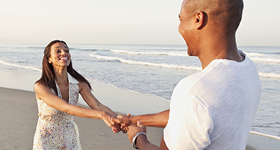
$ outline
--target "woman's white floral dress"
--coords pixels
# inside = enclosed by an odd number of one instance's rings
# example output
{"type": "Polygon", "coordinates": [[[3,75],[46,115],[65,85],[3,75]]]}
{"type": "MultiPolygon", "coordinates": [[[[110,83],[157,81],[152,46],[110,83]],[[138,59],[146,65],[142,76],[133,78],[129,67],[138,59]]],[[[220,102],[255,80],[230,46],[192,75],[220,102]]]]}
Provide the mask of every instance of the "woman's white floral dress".
{"type": "MultiPolygon", "coordinates": [[[[81,148],[79,139],[79,135],[77,126],[73,120],[73,116],[49,106],[42,100],[37,100],[38,108],[38,113],[39,117],[34,138],[33,149],[34,150],[80,150],[81,148]]],[[[71,75],[68,75],[69,85],[69,104],[76,105],[78,101],[79,92],[78,81],[74,79],[71,75]]],[[[58,93],[58,97],[62,98],[60,90],[57,85],[58,93]]]]}

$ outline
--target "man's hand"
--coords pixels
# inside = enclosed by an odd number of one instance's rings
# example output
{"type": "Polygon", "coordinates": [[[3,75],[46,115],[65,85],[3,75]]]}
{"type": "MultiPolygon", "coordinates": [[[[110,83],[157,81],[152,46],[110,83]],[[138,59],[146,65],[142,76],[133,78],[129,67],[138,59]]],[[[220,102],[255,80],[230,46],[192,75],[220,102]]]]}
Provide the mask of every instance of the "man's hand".
{"type": "Polygon", "coordinates": [[[140,132],[144,132],[146,135],[146,126],[142,125],[140,121],[138,121],[137,124],[137,126],[132,125],[127,127],[129,128],[129,129],[127,133],[128,137],[128,138],[132,144],[132,140],[135,135],[140,132]]]}

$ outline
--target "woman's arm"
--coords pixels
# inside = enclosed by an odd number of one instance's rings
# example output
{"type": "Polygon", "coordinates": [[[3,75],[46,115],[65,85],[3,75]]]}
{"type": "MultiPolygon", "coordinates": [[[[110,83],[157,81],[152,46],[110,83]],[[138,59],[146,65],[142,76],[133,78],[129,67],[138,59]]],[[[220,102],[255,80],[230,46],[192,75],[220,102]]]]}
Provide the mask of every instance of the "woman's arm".
{"type": "Polygon", "coordinates": [[[48,105],[56,109],[69,114],[72,115],[80,117],[96,119],[101,119],[110,127],[114,128],[114,124],[116,124],[110,120],[110,114],[109,114],[104,111],[89,109],[73,105],[71,105],[64,100],[52,93],[51,89],[39,83],[36,83],[34,87],[34,90],[36,94],[36,98],[42,100],[48,105]]]}
{"type": "Polygon", "coordinates": [[[109,108],[98,101],[92,93],[87,84],[83,82],[80,82],[79,85],[80,89],[80,93],[83,98],[90,108],[92,108],[92,109],[106,112],[112,116],[115,117],[117,117],[117,114],[115,113],[109,108]]]}

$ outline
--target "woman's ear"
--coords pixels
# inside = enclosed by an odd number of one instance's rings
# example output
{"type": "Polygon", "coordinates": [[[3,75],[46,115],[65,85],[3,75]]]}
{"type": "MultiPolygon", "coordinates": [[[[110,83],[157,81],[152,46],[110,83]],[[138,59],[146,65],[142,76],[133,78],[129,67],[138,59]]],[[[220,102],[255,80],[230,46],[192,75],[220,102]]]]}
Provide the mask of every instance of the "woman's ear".
{"type": "Polygon", "coordinates": [[[48,62],[51,64],[52,63],[50,58],[49,60],[48,58],[48,62]]]}
{"type": "Polygon", "coordinates": [[[200,11],[196,13],[195,17],[196,21],[195,19],[196,22],[195,23],[196,29],[200,29],[199,30],[203,28],[207,23],[207,14],[204,12],[200,11]]]}

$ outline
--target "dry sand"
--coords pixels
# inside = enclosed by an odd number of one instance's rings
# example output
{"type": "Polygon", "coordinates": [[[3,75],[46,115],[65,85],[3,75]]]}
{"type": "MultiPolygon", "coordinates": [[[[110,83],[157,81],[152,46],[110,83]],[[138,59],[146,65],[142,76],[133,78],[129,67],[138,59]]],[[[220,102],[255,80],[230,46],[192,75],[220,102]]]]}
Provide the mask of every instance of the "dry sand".
{"type": "MultiPolygon", "coordinates": [[[[33,137],[35,132],[38,116],[37,105],[34,92],[2,88],[0,88],[0,103],[1,101],[0,110],[1,115],[0,120],[0,150],[27,150],[32,149],[33,137]]],[[[111,130],[102,120],[91,119],[75,117],[75,121],[79,128],[81,144],[84,150],[94,149],[103,150],[110,150],[114,149],[119,150],[124,150],[133,149],[128,139],[126,134],[120,133],[115,134],[111,130]]],[[[148,128],[148,139],[155,144],[159,144],[162,134],[162,128],[148,128]]]]}

